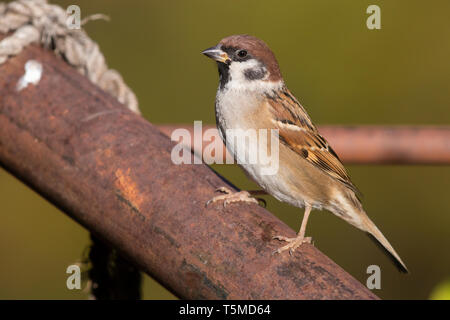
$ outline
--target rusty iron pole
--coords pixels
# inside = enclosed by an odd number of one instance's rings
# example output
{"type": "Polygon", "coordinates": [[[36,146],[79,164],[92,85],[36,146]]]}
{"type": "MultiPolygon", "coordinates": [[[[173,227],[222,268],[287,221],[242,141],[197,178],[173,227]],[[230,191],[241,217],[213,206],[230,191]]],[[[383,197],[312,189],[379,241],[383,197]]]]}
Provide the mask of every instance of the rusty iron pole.
{"type": "MultiPolygon", "coordinates": [[[[320,133],[325,137],[344,163],[349,164],[375,164],[450,165],[450,126],[319,126],[320,133]]],[[[201,155],[211,141],[201,139],[201,136],[195,136],[193,126],[185,124],[166,124],[157,127],[169,137],[175,129],[183,128],[189,131],[192,139],[190,146],[202,146],[202,150],[193,148],[196,153],[201,155]],[[199,140],[194,145],[194,139],[199,140]]],[[[221,141],[215,126],[203,125],[203,131],[212,130],[215,139],[221,141]]],[[[204,158],[208,163],[212,162],[213,158],[205,154],[204,158]]],[[[224,146],[222,155],[226,155],[224,146]]]]}
{"type": "Polygon", "coordinates": [[[291,257],[287,254],[271,255],[281,244],[271,239],[276,234],[295,236],[295,232],[265,209],[253,204],[211,205],[205,208],[205,202],[213,196],[216,188],[229,184],[205,165],[174,165],[171,160],[171,153],[174,143],[153,125],[125,108],[113,98],[98,88],[52,53],[32,44],[0,67],[0,164],[97,236],[111,245],[142,270],[155,278],[178,297],[190,299],[378,299],[370,291],[313,246],[306,244],[291,257]],[[42,79],[18,92],[17,83],[24,73],[24,64],[32,58],[43,65],[42,79]]]}

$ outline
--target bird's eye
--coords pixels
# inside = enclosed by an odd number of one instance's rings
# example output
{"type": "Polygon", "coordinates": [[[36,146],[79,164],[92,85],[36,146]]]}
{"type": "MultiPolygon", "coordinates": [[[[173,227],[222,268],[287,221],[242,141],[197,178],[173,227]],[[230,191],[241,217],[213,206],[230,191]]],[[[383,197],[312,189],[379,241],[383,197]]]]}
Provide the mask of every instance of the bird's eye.
{"type": "Polygon", "coordinates": [[[241,58],[243,58],[247,56],[247,51],[245,50],[239,50],[237,53],[237,55],[241,58]]]}

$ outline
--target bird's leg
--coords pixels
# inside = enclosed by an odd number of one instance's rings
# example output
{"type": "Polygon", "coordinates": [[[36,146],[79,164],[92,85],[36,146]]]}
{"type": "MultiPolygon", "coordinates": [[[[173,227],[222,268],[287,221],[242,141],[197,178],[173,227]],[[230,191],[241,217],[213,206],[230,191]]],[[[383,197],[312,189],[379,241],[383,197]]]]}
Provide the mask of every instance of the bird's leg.
{"type": "Polygon", "coordinates": [[[252,191],[246,191],[234,192],[228,188],[226,187],[222,187],[215,190],[224,193],[224,195],[217,196],[209,200],[206,204],[206,206],[212,203],[223,200],[223,203],[224,207],[230,203],[235,202],[247,202],[254,203],[258,204],[258,200],[252,197],[251,195],[253,195],[262,194],[266,192],[262,190],[252,191]]]}
{"type": "Polygon", "coordinates": [[[309,204],[305,206],[305,211],[304,215],[299,232],[298,231],[297,237],[293,238],[289,238],[282,236],[274,236],[273,239],[277,239],[277,240],[289,242],[288,244],[276,250],[274,253],[280,253],[284,251],[289,249],[289,253],[292,255],[297,248],[303,243],[311,243],[312,240],[311,237],[305,237],[305,234],[307,222],[312,208],[309,204]]]}

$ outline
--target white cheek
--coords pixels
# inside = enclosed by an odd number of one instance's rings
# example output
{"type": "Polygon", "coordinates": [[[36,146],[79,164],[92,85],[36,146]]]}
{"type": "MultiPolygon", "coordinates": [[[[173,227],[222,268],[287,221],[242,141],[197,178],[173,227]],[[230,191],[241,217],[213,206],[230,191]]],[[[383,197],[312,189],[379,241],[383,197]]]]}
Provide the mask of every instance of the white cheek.
{"type": "Polygon", "coordinates": [[[244,72],[248,69],[251,69],[259,67],[260,63],[257,61],[253,59],[242,62],[235,62],[231,63],[230,68],[230,74],[232,81],[234,81],[242,83],[248,83],[249,81],[245,76],[244,72]]]}
{"type": "Polygon", "coordinates": [[[223,91],[235,91],[236,94],[243,91],[269,91],[278,89],[284,84],[283,81],[272,82],[267,80],[271,74],[266,70],[266,75],[262,79],[256,80],[249,80],[245,75],[245,71],[249,69],[264,68],[258,60],[252,59],[242,62],[232,62],[229,67],[230,80],[223,89],[223,91]]]}

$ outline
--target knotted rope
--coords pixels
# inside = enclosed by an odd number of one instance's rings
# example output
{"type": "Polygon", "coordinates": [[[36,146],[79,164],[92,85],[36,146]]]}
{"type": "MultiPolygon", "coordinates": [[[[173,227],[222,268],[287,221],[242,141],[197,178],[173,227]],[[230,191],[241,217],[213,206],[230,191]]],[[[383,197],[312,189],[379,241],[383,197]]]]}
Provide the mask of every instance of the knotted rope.
{"type": "MultiPolygon", "coordinates": [[[[60,6],[47,4],[47,0],[17,0],[10,3],[0,3],[0,33],[14,32],[9,36],[0,41],[0,65],[10,57],[19,54],[23,48],[32,43],[37,43],[48,49],[53,50],[55,54],[61,57],[69,64],[75,68],[92,82],[116,98],[134,112],[140,114],[137,98],[130,88],[126,85],[122,77],[116,70],[108,69],[105,59],[97,43],[90,39],[83,29],[69,29],[67,25],[67,14],[60,6]]],[[[81,25],[90,20],[104,18],[104,15],[94,15],[82,20],[81,25]]]]}

